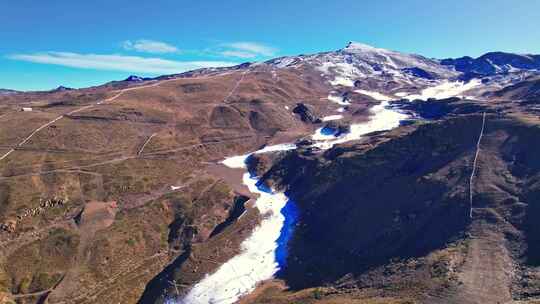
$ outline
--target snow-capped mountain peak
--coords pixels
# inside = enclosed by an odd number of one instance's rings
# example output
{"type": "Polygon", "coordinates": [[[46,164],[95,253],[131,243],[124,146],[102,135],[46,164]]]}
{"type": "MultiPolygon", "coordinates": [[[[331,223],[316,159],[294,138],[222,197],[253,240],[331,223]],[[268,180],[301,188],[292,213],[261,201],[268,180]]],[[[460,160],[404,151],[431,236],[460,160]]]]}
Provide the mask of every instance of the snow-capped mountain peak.
{"type": "Polygon", "coordinates": [[[277,58],[264,63],[274,68],[300,70],[304,73],[315,73],[325,78],[328,84],[336,90],[340,90],[349,87],[380,92],[398,97],[419,95],[422,90],[432,87],[442,87],[453,86],[465,89],[473,79],[474,89],[480,94],[487,90],[496,89],[519,81],[528,75],[540,74],[540,55],[523,55],[499,52],[491,52],[477,58],[473,58],[468,56],[454,59],[438,59],[428,58],[421,55],[405,53],[376,47],[359,42],[350,42],[343,48],[335,51],[304,55],[277,58]]]}
{"type": "Polygon", "coordinates": [[[453,66],[457,71],[468,74],[475,74],[484,76],[488,76],[501,73],[513,72],[527,70],[540,70],[540,55],[530,55],[516,54],[501,52],[489,52],[477,58],[473,58],[468,56],[454,59],[444,59],[439,62],[443,65],[453,66]]]}
{"type": "Polygon", "coordinates": [[[392,52],[390,50],[375,47],[370,45],[358,42],[350,41],[343,50],[347,52],[353,53],[362,52],[392,52]]]}
{"type": "Polygon", "coordinates": [[[376,47],[357,42],[349,42],[345,48],[332,52],[316,54],[303,57],[302,63],[314,67],[324,75],[329,78],[330,84],[334,86],[339,85],[347,87],[356,86],[372,86],[376,83],[383,86],[387,86],[391,83],[394,88],[411,86],[420,87],[426,86],[435,79],[447,79],[459,75],[452,68],[442,65],[436,60],[413,54],[408,54],[376,47]]]}

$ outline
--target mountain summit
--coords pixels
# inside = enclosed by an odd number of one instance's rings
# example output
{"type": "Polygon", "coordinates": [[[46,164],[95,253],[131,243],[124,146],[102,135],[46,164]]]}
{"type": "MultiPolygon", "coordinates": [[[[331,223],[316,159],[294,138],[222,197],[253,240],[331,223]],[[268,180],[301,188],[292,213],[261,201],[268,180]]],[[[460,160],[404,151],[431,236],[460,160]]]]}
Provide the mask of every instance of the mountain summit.
{"type": "Polygon", "coordinates": [[[493,75],[499,73],[504,73],[528,70],[535,70],[540,71],[540,55],[524,55],[500,52],[489,52],[477,58],[472,58],[467,56],[455,59],[447,59],[441,60],[441,64],[450,66],[454,66],[456,70],[465,73],[472,73],[480,75],[493,75]]]}

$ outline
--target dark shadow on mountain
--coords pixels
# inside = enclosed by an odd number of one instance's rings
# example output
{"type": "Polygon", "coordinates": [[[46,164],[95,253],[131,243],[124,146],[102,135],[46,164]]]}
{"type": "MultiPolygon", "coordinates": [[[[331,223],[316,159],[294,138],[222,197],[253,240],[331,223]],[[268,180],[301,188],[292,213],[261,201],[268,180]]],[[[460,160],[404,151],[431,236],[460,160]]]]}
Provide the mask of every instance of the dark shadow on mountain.
{"type": "Polygon", "coordinates": [[[183,253],[179,256],[161,272],[155,277],[147,284],[143,293],[141,297],[138,302],[140,304],[145,304],[149,303],[153,304],[158,303],[164,303],[169,294],[167,291],[170,287],[175,287],[170,284],[174,284],[174,276],[175,270],[180,268],[183,263],[188,259],[191,253],[191,247],[187,246],[183,253]]]}
{"type": "Polygon", "coordinates": [[[468,180],[471,170],[466,161],[457,163],[455,159],[470,159],[475,152],[475,145],[481,125],[481,115],[472,115],[426,126],[421,126],[410,134],[382,143],[374,149],[364,152],[337,147],[327,152],[324,158],[317,159],[292,152],[269,171],[266,176],[283,185],[289,185],[290,195],[298,204],[300,211],[299,221],[293,238],[289,245],[288,266],[280,275],[293,290],[322,285],[333,282],[347,274],[357,275],[395,259],[407,259],[413,257],[421,257],[462,237],[469,222],[468,180]],[[334,161],[328,162],[323,159],[330,156],[334,161]],[[341,154],[335,152],[341,149],[341,154]]]}

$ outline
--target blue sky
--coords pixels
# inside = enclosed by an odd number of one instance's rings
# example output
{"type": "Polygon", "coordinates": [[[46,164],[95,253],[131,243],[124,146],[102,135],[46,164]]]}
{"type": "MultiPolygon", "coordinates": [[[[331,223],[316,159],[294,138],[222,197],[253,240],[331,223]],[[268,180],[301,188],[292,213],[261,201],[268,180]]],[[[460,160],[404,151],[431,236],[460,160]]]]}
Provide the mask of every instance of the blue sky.
{"type": "Polygon", "coordinates": [[[349,41],[358,41],[379,47],[440,58],[468,55],[477,56],[488,51],[498,50],[522,53],[540,53],[540,0],[458,0],[450,1],[416,0],[381,0],[373,1],[351,0],[255,0],[199,1],[165,0],[142,1],[106,0],[79,1],[69,0],[1,0],[0,5],[0,87],[23,90],[44,90],[59,86],[82,87],[99,84],[131,75],[152,76],[207,66],[215,66],[260,60],[281,56],[341,49],[349,41]]]}

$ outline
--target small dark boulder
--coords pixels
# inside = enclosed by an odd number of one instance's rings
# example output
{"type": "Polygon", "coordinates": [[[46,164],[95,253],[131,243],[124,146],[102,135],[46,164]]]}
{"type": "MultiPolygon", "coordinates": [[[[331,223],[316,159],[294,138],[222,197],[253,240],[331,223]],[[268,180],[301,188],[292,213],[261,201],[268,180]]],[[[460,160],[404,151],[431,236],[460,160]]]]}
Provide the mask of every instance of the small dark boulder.
{"type": "Polygon", "coordinates": [[[313,145],[313,141],[305,138],[303,139],[301,139],[295,142],[296,146],[301,147],[308,147],[312,145],[313,145]]]}
{"type": "Polygon", "coordinates": [[[306,123],[311,123],[315,124],[321,122],[320,118],[317,117],[309,107],[302,103],[297,103],[292,112],[299,115],[301,120],[306,123]]]}
{"type": "Polygon", "coordinates": [[[248,156],[245,162],[247,169],[248,173],[253,177],[260,176],[264,175],[273,165],[275,163],[285,155],[288,153],[285,151],[276,151],[278,152],[266,153],[254,153],[248,156]]]}

